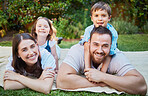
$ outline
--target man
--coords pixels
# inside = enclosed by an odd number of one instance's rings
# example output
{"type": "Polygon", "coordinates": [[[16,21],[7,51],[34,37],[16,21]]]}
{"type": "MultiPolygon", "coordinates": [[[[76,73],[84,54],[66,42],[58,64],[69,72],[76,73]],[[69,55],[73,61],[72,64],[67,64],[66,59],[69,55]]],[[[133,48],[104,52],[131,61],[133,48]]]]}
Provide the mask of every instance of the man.
{"type": "Polygon", "coordinates": [[[61,66],[60,67],[57,78],[57,86],[58,88],[69,89],[73,89],[89,87],[104,86],[109,86],[120,91],[122,91],[126,92],[130,94],[138,94],[145,95],[147,91],[147,86],[145,81],[143,77],[129,62],[122,52],[118,51],[117,50],[117,54],[113,56],[109,65],[107,73],[101,72],[101,66],[103,66],[102,63],[109,54],[111,45],[112,35],[110,31],[107,28],[99,26],[101,27],[95,28],[93,29],[91,33],[89,43],[89,47],[90,47],[88,51],[90,52],[92,62],[91,64],[91,68],[89,68],[85,69],[85,73],[83,72],[84,68],[84,47],[78,44],[73,46],[69,51],[61,66]],[[83,77],[78,74],[82,74],[84,73],[86,77],[83,77]]]}

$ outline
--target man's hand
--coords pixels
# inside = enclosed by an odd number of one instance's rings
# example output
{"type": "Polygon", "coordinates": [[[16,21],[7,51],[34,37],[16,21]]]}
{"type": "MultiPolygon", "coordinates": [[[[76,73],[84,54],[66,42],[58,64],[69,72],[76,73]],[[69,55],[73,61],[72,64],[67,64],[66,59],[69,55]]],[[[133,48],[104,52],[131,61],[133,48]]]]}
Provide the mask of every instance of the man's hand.
{"type": "Polygon", "coordinates": [[[86,69],[85,70],[85,75],[88,80],[92,82],[97,82],[98,83],[103,82],[102,79],[103,78],[105,77],[103,77],[105,73],[102,72],[96,69],[88,68],[86,69]]]}
{"type": "Polygon", "coordinates": [[[53,68],[49,67],[46,67],[48,68],[44,69],[39,79],[42,80],[46,79],[47,78],[52,78],[56,75],[55,74],[54,70],[49,70],[53,68]]]}

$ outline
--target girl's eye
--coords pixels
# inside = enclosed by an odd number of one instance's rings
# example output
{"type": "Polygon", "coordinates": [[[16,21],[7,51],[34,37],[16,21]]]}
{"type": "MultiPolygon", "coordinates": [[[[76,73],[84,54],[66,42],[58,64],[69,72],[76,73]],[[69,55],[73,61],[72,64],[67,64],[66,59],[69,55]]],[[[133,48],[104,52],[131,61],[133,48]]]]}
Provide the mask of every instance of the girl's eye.
{"type": "Polygon", "coordinates": [[[43,26],[46,28],[48,28],[48,26],[43,26]]]}

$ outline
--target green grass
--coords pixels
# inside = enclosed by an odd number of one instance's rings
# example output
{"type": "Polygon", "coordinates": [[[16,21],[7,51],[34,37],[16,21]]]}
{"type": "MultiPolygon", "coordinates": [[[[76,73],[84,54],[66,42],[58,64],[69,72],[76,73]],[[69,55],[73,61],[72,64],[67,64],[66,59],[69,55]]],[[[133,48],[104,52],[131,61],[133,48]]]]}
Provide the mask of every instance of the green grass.
{"type": "MultiPolygon", "coordinates": [[[[112,93],[114,94],[99,93],[87,92],[83,91],[77,92],[66,91],[58,90],[51,91],[50,94],[45,95],[45,94],[37,92],[27,88],[19,90],[8,90],[4,91],[2,87],[0,87],[0,96],[118,96],[118,94],[112,93]]],[[[124,94],[120,94],[120,96],[141,96],[139,95],[134,95],[124,94]]]]}
{"type": "Polygon", "coordinates": [[[75,40],[73,41],[62,41],[60,45],[59,43],[59,47],[62,48],[69,48],[73,45],[78,43],[79,41],[80,40],[75,40]]]}
{"type": "Polygon", "coordinates": [[[0,46],[12,46],[12,42],[10,41],[2,41],[4,42],[0,42],[0,46]]]}
{"type": "Polygon", "coordinates": [[[123,51],[148,51],[148,34],[134,34],[132,35],[119,35],[118,42],[118,48],[123,51]]]}
{"type": "MultiPolygon", "coordinates": [[[[123,51],[148,51],[148,34],[134,34],[132,35],[119,35],[118,40],[118,48],[123,51]]],[[[67,41],[62,41],[61,44],[58,45],[62,48],[69,48],[73,45],[78,43],[80,41],[78,40],[74,40],[70,41],[71,40],[67,41]]],[[[12,46],[12,45],[11,41],[2,41],[4,42],[0,42],[0,46],[12,46]]]]}
{"type": "MultiPolygon", "coordinates": [[[[119,35],[118,40],[118,48],[123,51],[148,51],[148,34],[134,34],[132,35],[119,35]]],[[[69,48],[73,45],[78,43],[80,41],[78,40],[74,40],[70,41],[71,40],[67,41],[62,41],[61,44],[58,45],[62,48],[69,48]]],[[[2,41],[4,42],[0,42],[0,46],[10,46],[12,45],[11,41],[2,41]]]]}
{"type": "MultiPolygon", "coordinates": [[[[100,96],[98,95],[103,96],[119,96],[116,94],[110,94],[100,93],[84,92],[85,91],[81,92],[70,92],[59,90],[53,91],[52,90],[50,94],[46,95],[42,93],[36,92],[32,90],[27,88],[20,90],[8,90],[4,91],[2,87],[0,87],[0,96],[25,96],[23,95],[28,96],[100,96]]],[[[133,35],[119,35],[118,42],[118,48],[123,51],[148,51],[148,34],[135,34],[133,35]]],[[[62,48],[69,48],[73,45],[78,43],[79,41],[77,40],[75,41],[62,41],[60,45],[58,45],[62,48]]],[[[3,42],[0,42],[0,46],[10,46],[12,45],[11,41],[7,41],[3,42]]],[[[139,95],[133,95],[125,94],[121,94],[121,96],[141,96],[139,95]]]]}

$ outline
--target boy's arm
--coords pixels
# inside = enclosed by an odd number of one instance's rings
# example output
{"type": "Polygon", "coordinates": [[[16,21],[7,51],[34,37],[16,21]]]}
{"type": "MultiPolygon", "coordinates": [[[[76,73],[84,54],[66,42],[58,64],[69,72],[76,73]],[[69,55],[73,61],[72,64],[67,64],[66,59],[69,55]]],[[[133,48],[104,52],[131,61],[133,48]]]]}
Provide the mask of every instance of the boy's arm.
{"type": "Polygon", "coordinates": [[[89,42],[88,41],[90,37],[90,34],[92,30],[94,25],[90,25],[92,26],[89,26],[85,29],[84,38],[82,38],[82,39],[79,43],[80,45],[84,45],[85,42],[89,42]]]}
{"type": "Polygon", "coordinates": [[[89,50],[89,46],[88,42],[85,42],[84,45],[84,60],[85,68],[90,68],[91,67],[91,63],[90,60],[91,62],[89,50]]]}
{"type": "Polygon", "coordinates": [[[117,31],[116,31],[112,25],[108,23],[107,26],[107,28],[111,31],[112,35],[112,42],[110,50],[110,55],[112,55],[116,54],[117,43],[118,35],[117,31]]]}
{"type": "Polygon", "coordinates": [[[110,55],[108,56],[107,57],[103,63],[101,70],[102,72],[106,73],[109,65],[111,61],[112,56],[110,55]]]}

